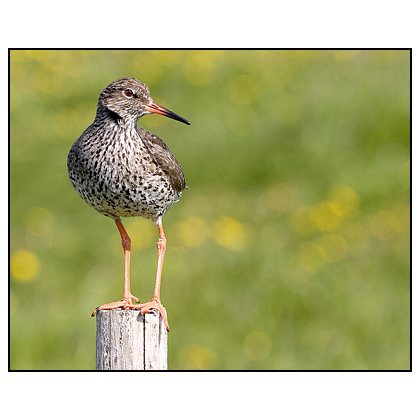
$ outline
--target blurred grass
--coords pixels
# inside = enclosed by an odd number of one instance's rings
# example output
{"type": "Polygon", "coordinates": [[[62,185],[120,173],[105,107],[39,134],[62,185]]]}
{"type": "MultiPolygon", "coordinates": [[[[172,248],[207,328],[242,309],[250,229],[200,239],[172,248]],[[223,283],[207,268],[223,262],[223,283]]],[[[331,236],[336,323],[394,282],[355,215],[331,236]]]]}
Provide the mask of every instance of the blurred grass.
{"type": "MultiPolygon", "coordinates": [[[[123,256],[117,231],[111,220],[97,214],[76,195],[67,179],[66,156],[73,142],[94,119],[99,92],[114,79],[126,76],[139,78],[149,86],[153,99],[193,122],[190,128],[158,116],[145,116],[138,124],[163,138],[182,165],[190,188],[163,219],[168,243],[163,277],[162,300],[168,311],[171,330],[169,341],[169,368],[180,369],[410,369],[410,70],[409,51],[10,51],[10,192],[11,196],[10,369],[95,369],[95,321],[88,316],[97,305],[121,298],[123,286],[123,256]]],[[[145,302],[153,292],[157,230],[150,221],[139,219],[124,220],[133,242],[132,265],[132,291],[145,302]]]]}

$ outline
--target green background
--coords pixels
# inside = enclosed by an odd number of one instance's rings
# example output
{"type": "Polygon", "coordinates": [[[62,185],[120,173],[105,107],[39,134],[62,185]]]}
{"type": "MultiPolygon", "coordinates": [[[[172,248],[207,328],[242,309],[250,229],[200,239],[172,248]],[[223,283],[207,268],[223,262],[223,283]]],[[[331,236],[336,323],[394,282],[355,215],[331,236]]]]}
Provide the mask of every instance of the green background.
{"type": "MultiPolygon", "coordinates": [[[[117,229],[111,220],[96,213],[77,196],[67,177],[66,158],[71,145],[94,119],[99,92],[119,77],[137,77],[149,86],[153,100],[191,121],[191,127],[157,115],[143,117],[137,124],[163,138],[183,167],[189,188],[163,219],[168,244],[164,267],[161,298],[168,312],[170,327],[168,364],[170,369],[410,369],[410,51],[197,51],[10,51],[10,369],[95,369],[95,320],[89,315],[96,306],[122,298],[123,287],[123,254],[117,229]]],[[[124,219],[124,223],[132,239],[132,292],[145,302],[153,293],[158,229],[147,219],[124,219]]]]}

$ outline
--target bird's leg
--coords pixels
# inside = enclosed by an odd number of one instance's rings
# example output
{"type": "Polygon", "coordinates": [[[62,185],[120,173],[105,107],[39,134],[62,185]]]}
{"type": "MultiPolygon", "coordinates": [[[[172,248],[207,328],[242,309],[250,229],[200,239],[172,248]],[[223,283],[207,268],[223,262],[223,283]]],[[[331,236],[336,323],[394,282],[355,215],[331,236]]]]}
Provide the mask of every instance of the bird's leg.
{"type": "Polygon", "coordinates": [[[124,286],[123,301],[131,305],[131,298],[137,302],[140,300],[135,296],[131,294],[130,289],[130,262],[131,244],[131,240],[124,227],[120,220],[116,220],[115,222],[120,233],[121,237],[122,244],[124,251],[124,286]]]}
{"type": "Polygon", "coordinates": [[[162,221],[160,220],[158,225],[159,233],[159,238],[157,243],[158,255],[157,268],[153,298],[154,299],[160,300],[160,293],[161,279],[163,267],[163,263],[166,249],[166,239],[163,228],[162,221]]]}
{"type": "Polygon", "coordinates": [[[161,303],[160,298],[160,289],[163,264],[166,247],[166,240],[161,219],[160,219],[158,223],[159,234],[159,238],[157,242],[158,255],[156,276],[155,285],[153,296],[151,301],[145,304],[136,305],[134,306],[141,307],[142,314],[150,312],[150,310],[155,309],[159,312],[161,316],[167,331],[169,331],[169,326],[167,318],[165,309],[161,303]]]}
{"type": "Polygon", "coordinates": [[[139,299],[135,296],[131,294],[130,289],[130,260],[131,244],[131,240],[124,227],[121,221],[117,219],[115,222],[121,236],[122,245],[124,250],[124,286],[123,299],[120,301],[102,305],[93,312],[91,316],[96,316],[97,309],[102,310],[120,308],[118,307],[127,308],[133,307],[132,303],[132,299],[139,303],[139,299]]]}
{"type": "Polygon", "coordinates": [[[122,244],[124,249],[124,291],[123,300],[103,305],[96,309],[92,314],[92,317],[96,315],[98,309],[102,310],[120,308],[140,309],[142,314],[148,313],[155,308],[160,314],[164,323],[166,330],[169,331],[169,326],[165,309],[161,303],[160,298],[160,289],[163,264],[166,247],[166,239],[163,228],[162,221],[158,221],[159,237],[157,244],[158,252],[157,270],[156,273],[155,287],[152,299],[150,302],[142,304],[131,304],[131,298],[138,302],[140,301],[130,293],[130,261],[131,241],[120,219],[115,221],[121,235],[122,244]]]}

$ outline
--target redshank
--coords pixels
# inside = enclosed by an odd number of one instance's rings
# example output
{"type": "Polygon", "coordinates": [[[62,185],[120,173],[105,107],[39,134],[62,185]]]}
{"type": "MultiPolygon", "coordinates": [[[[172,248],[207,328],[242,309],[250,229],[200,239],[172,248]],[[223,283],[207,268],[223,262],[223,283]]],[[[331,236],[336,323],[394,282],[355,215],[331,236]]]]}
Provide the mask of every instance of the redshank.
{"type": "Polygon", "coordinates": [[[190,122],[171,111],[153,102],[147,86],[139,80],[132,78],[122,78],[113,82],[104,89],[99,97],[96,116],[94,121],[72,146],[68,156],[67,166],[70,180],[77,193],[91,206],[100,213],[113,219],[120,233],[124,254],[124,290],[122,300],[99,306],[91,315],[96,316],[97,311],[118,308],[128,308],[146,313],[155,308],[161,315],[166,328],[169,332],[169,327],[165,310],[161,303],[160,296],[161,275],[166,247],[166,241],[161,218],[179,198],[186,187],[185,178],[181,167],[164,142],[154,134],[136,126],[137,120],[144,115],[154,113],[166,116],[189,125],[190,122]],[[159,238],[157,242],[158,256],[154,293],[150,302],[142,303],[130,292],[130,262],[131,240],[124,227],[121,218],[140,216],[151,220],[158,226],[159,238]]]}

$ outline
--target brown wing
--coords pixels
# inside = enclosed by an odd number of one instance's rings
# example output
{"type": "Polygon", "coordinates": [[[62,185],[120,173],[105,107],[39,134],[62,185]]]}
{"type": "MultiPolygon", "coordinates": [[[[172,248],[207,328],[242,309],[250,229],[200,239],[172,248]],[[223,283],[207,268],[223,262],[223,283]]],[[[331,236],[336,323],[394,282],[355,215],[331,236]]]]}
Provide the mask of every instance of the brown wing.
{"type": "Polygon", "coordinates": [[[168,176],[171,184],[173,188],[180,192],[186,188],[186,184],[184,174],[180,165],[167,146],[159,137],[150,132],[139,127],[136,128],[140,136],[154,158],[156,163],[168,176]]]}

